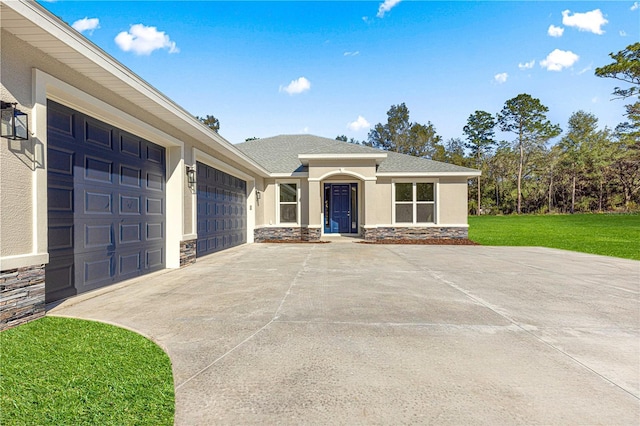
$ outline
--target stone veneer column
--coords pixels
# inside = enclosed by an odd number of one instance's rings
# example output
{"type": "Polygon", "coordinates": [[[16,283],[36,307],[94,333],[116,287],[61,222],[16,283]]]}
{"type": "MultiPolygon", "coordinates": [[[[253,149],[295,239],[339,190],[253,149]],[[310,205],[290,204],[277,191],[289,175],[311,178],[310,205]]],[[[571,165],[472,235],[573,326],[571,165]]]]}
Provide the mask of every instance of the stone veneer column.
{"type": "Polygon", "coordinates": [[[180,246],[180,268],[196,263],[196,252],[197,242],[196,238],[191,240],[181,241],[180,246]]]}
{"type": "Polygon", "coordinates": [[[41,317],[45,314],[45,265],[34,265],[32,266],[0,271],[0,331],[4,330],[41,317]]]}

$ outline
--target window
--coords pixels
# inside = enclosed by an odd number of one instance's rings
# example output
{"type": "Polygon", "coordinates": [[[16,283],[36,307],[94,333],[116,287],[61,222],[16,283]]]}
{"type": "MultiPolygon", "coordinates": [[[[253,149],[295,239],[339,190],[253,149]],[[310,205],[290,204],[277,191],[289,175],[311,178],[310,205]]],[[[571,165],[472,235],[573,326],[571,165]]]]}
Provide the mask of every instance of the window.
{"type": "Polygon", "coordinates": [[[395,216],[395,223],[419,224],[424,223],[435,223],[435,196],[434,183],[412,182],[414,183],[395,183],[395,198],[394,202],[395,216]]]}
{"type": "Polygon", "coordinates": [[[298,183],[279,183],[279,223],[298,223],[298,183]]]}

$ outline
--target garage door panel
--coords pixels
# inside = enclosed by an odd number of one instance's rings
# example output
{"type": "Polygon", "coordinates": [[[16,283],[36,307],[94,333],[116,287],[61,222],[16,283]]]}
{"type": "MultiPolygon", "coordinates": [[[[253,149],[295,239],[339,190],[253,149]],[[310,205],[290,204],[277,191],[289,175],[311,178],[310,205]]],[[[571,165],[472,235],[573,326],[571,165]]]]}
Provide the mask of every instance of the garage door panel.
{"type": "Polygon", "coordinates": [[[146,222],[146,240],[150,242],[155,241],[162,241],[164,238],[164,223],[160,222],[156,223],[146,222]]]}
{"type": "Polygon", "coordinates": [[[133,223],[119,223],[118,242],[120,244],[135,244],[137,245],[143,242],[143,224],[140,222],[133,223]]]}
{"type": "Polygon", "coordinates": [[[119,193],[119,215],[124,216],[131,215],[138,216],[142,215],[142,207],[143,201],[142,196],[138,195],[134,195],[119,193]]]}
{"type": "Polygon", "coordinates": [[[120,179],[120,185],[135,188],[141,188],[142,184],[142,171],[141,167],[137,167],[129,165],[120,165],[120,169],[119,173],[120,179]]]}
{"type": "MultiPolygon", "coordinates": [[[[88,252],[100,249],[115,249],[115,237],[114,224],[109,221],[90,221],[90,223],[84,223],[80,225],[82,228],[81,241],[76,246],[76,248],[88,252]]],[[[77,223],[76,228],[79,226],[77,223]]]]}
{"type": "Polygon", "coordinates": [[[83,213],[86,215],[104,215],[111,216],[114,214],[113,195],[112,191],[106,191],[96,188],[96,190],[85,190],[81,192],[83,199],[83,204],[84,208],[83,213]]]}
{"type": "Polygon", "coordinates": [[[57,133],[60,136],[66,136],[70,140],[74,140],[75,138],[74,113],[70,110],[62,110],[58,109],[52,110],[49,107],[47,115],[47,121],[48,131],[57,133]]]}
{"type": "Polygon", "coordinates": [[[113,161],[93,156],[88,155],[84,157],[84,180],[94,181],[106,184],[113,184],[114,166],[113,161]]]}
{"type": "Polygon", "coordinates": [[[146,209],[145,214],[151,216],[164,216],[164,199],[160,198],[150,197],[146,197],[146,209]]]}
{"type": "Polygon", "coordinates": [[[246,201],[246,182],[226,173],[201,163],[197,163],[198,177],[197,212],[198,216],[197,225],[198,235],[197,256],[200,256],[235,246],[246,242],[246,219],[244,205],[246,201]]]}
{"type": "Polygon", "coordinates": [[[113,128],[109,126],[90,119],[85,119],[85,143],[97,147],[103,148],[109,150],[113,150],[113,128]]]}
{"type": "Polygon", "coordinates": [[[58,256],[58,257],[54,265],[47,265],[46,274],[46,303],[75,295],[77,291],[74,284],[75,267],[73,254],[66,256],[58,256]]]}
{"type": "Polygon", "coordinates": [[[46,295],[47,302],[97,288],[163,268],[165,264],[165,195],[164,148],[156,145],[50,101],[48,105],[48,165],[56,165],[48,170],[49,262],[47,266],[46,295]]]}
{"type": "Polygon", "coordinates": [[[132,137],[128,135],[120,135],[120,152],[130,158],[141,159],[141,148],[142,142],[138,138],[132,137]]]}
{"type": "Polygon", "coordinates": [[[52,178],[48,183],[48,188],[47,195],[49,202],[48,209],[50,214],[53,212],[64,212],[72,215],[74,211],[74,190],[68,187],[69,183],[58,184],[52,178]]]}
{"type": "Polygon", "coordinates": [[[74,153],[75,152],[63,149],[50,148],[48,152],[47,164],[49,172],[68,176],[73,176],[74,157],[74,153]]]}

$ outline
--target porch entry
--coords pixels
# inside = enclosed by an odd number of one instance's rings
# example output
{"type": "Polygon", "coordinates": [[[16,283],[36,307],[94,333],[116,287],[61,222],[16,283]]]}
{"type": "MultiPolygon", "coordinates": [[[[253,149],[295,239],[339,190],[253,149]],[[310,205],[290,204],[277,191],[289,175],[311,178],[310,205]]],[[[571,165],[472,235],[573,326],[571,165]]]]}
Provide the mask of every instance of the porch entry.
{"type": "Polygon", "coordinates": [[[324,183],[324,233],[358,233],[357,188],[357,183],[343,184],[324,183]]]}

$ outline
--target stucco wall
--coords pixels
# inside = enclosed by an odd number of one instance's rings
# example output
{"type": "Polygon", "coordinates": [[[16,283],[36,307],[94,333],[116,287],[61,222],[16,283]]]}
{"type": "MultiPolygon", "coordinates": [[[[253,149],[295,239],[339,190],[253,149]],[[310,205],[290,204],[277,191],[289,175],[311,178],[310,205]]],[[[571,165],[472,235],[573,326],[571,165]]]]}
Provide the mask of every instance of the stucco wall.
{"type": "Polygon", "coordinates": [[[440,178],[439,190],[440,208],[439,206],[440,216],[440,225],[452,224],[456,225],[467,224],[468,210],[468,187],[466,178],[440,178]]]}
{"type": "MultiPolygon", "coordinates": [[[[13,256],[33,252],[33,211],[32,207],[33,187],[33,171],[36,166],[34,160],[35,141],[10,141],[6,139],[0,139],[0,256],[13,256]]],[[[0,52],[2,56],[0,63],[0,100],[7,102],[18,102],[17,108],[28,114],[30,122],[33,116],[31,94],[31,71],[16,61],[7,60],[12,55],[24,56],[21,50],[21,43],[12,35],[2,31],[0,38],[0,52]]],[[[29,130],[33,129],[33,124],[29,122],[29,130]]]]}
{"type": "Polygon", "coordinates": [[[351,179],[363,177],[366,178],[374,178],[376,170],[375,160],[314,160],[309,162],[309,178],[314,179],[330,177],[335,177],[336,175],[347,176],[351,179]]]}

